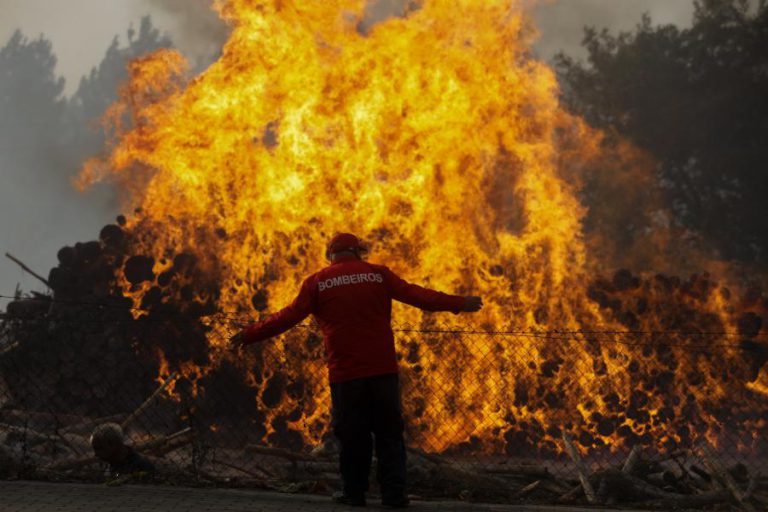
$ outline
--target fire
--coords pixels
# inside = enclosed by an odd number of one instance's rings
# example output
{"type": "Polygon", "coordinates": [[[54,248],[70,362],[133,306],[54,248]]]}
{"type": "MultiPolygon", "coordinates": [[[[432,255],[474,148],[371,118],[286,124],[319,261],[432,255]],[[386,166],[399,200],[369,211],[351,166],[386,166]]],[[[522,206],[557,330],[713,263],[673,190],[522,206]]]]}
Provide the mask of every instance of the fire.
{"type": "MultiPolygon", "coordinates": [[[[178,274],[173,286],[191,285],[196,299],[215,302],[219,310],[251,314],[274,311],[290,302],[304,277],[324,265],[323,247],[335,231],[353,231],[372,243],[372,260],[385,263],[406,278],[447,292],[483,295],[487,306],[469,327],[466,317],[429,315],[397,305],[393,316],[412,328],[479,329],[520,332],[564,332],[558,338],[420,335],[402,351],[405,385],[418,379],[418,390],[406,398],[406,410],[418,427],[412,435],[437,450],[475,441],[494,447],[526,425],[551,440],[554,428],[584,424],[601,443],[619,445],[621,425],[638,435],[665,430],[659,417],[669,406],[679,413],[684,404],[668,405],[660,395],[646,394],[648,417],[617,418],[615,403],[631,404],[640,378],[626,369],[636,363],[638,348],[569,333],[577,331],[626,331],[626,326],[589,294],[590,273],[582,226],[585,209],[579,202],[575,183],[562,177],[599,153],[600,137],[561,109],[554,72],[529,54],[532,30],[519,0],[428,0],[403,18],[388,19],[362,34],[359,28],[366,6],[364,1],[228,0],[216,3],[220,13],[234,28],[219,60],[198,76],[188,79],[185,62],[176,52],[163,50],[130,64],[131,79],[108,117],[114,137],[106,156],[89,161],[80,176],[80,187],[108,177],[119,182],[136,211],[127,226],[142,242],[137,252],[154,256],[156,276],[172,268],[174,255],[193,254],[208,280],[203,284],[178,274]],[[565,160],[563,137],[578,141],[565,160]],[[599,429],[602,419],[613,418],[614,427],[599,429]]],[[[329,398],[321,361],[296,347],[318,343],[300,329],[266,348],[281,364],[244,377],[259,392],[256,407],[268,410],[268,434],[278,417],[312,444],[323,434],[329,398]],[[277,379],[304,386],[297,396],[279,392],[277,379]]],[[[210,316],[211,366],[181,370],[196,379],[225,359],[222,332],[231,331],[230,317],[210,316]]],[[[705,300],[688,301],[709,313],[721,331],[735,328],[726,303],[714,292],[705,300]]],[[[735,390],[708,373],[694,392],[716,401],[735,390]]],[[[704,371],[682,348],[672,348],[680,366],[673,383],[681,386],[687,371],[704,371]]],[[[664,327],[662,310],[638,321],[638,330],[653,331],[664,327]]],[[[139,304],[156,281],[132,286],[125,279],[125,292],[139,304]]],[[[648,283],[623,297],[628,300],[657,296],[648,283]]],[[[651,344],[661,341],[650,334],[641,339],[651,344]]],[[[739,355],[725,350],[722,357],[734,359],[739,355]]],[[[663,299],[646,307],[664,308],[663,299]]],[[[764,378],[753,386],[765,389],[764,378]]]]}

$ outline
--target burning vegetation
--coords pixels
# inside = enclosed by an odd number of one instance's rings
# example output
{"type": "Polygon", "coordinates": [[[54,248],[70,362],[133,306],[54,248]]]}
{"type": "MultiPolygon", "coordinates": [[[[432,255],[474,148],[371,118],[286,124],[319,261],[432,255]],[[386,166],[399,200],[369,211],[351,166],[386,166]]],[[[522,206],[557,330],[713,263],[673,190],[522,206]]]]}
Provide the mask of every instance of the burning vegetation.
{"type": "MultiPolygon", "coordinates": [[[[168,390],[178,400],[187,395],[217,413],[217,429],[251,427],[268,443],[300,448],[321,444],[327,431],[329,399],[320,340],[311,328],[285,336],[241,358],[224,351],[226,338],[242,323],[291,302],[302,277],[323,265],[323,244],[335,231],[354,231],[372,244],[372,260],[385,262],[404,277],[455,293],[483,295],[486,303],[476,326],[461,325],[458,318],[395,307],[410,442],[433,453],[561,454],[561,433],[569,432],[583,452],[624,451],[639,443],[674,451],[705,439],[717,448],[737,433],[742,453],[767,454],[768,352],[763,324],[768,304],[760,289],[728,287],[725,276],[695,275],[688,279],[620,270],[602,277],[585,243],[579,174],[587,168],[627,160],[627,151],[606,148],[603,137],[561,109],[554,72],[530,55],[531,28],[521,8],[505,0],[432,0],[362,32],[363,1],[343,0],[316,2],[227,0],[217,6],[233,30],[220,59],[198,76],[189,78],[181,55],[164,49],[130,63],[130,79],[108,116],[112,138],[106,154],[87,163],[77,183],[84,188],[99,180],[117,181],[133,214],[103,229],[99,241],[63,249],[49,279],[54,298],[37,300],[40,312],[73,322],[95,315],[113,330],[80,338],[83,347],[56,345],[40,331],[30,330],[24,358],[44,358],[49,350],[96,351],[115,364],[114,385],[131,386],[143,397],[174,371],[183,377],[168,390]],[[205,402],[218,386],[229,390],[230,403],[205,402]]],[[[29,304],[15,303],[7,314],[30,315],[29,304]]],[[[81,393],[73,391],[66,404],[75,408],[81,393]]],[[[50,389],[67,387],[64,373],[50,389]]]]}

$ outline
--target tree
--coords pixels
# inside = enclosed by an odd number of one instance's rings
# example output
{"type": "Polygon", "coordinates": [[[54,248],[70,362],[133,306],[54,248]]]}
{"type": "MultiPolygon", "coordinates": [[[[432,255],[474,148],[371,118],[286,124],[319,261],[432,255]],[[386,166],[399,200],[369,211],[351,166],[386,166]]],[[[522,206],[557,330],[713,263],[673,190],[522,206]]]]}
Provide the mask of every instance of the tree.
{"type": "Polygon", "coordinates": [[[562,54],[556,58],[556,66],[562,82],[566,105],[593,125],[630,140],[656,157],[659,163],[659,181],[664,188],[677,224],[701,233],[708,247],[722,258],[761,263],[768,262],[768,92],[768,2],[761,0],[756,4],[747,0],[702,0],[696,2],[692,27],[683,30],[671,25],[654,26],[648,16],[644,16],[634,32],[614,36],[605,30],[585,29],[584,45],[588,51],[588,62],[584,64],[562,54]]]}
{"type": "Polygon", "coordinates": [[[0,165],[5,176],[12,172],[30,177],[40,174],[45,160],[51,157],[51,150],[55,147],[65,103],[63,95],[64,79],[55,75],[56,58],[52,51],[51,43],[42,37],[29,41],[18,29],[0,51],[0,165]]]}
{"type": "Polygon", "coordinates": [[[68,104],[67,123],[72,128],[71,137],[65,144],[71,148],[70,159],[73,165],[79,166],[84,159],[97,153],[102,149],[104,142],[104,135],[98,124],[105,111],[117,98],[119,87],[127,78],[127,63],[131,60],[149,53],[160,48],[167,48],[172,46],[171,40],[154,27],[149,16],[141,18],[138,33],[131,27],[127,32],[127,46],[121,46],[117,37],[114,38],[99,66],[92,69],[89,75],[82,78],[78,88],[68,104]]]}

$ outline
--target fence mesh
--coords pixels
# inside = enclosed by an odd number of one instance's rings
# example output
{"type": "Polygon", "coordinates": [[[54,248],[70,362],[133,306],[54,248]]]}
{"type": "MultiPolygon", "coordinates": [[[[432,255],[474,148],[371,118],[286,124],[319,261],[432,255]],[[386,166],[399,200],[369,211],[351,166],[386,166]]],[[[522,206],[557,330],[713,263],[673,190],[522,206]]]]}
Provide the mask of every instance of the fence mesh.
{"type": "MultiPolygon", "coordinates": [[[[767,344],[760,334],[746,338],[723,332],[500,332],[442,327],[434,318],[428,325],[395,325],[408,450],[409,489],[420,496],[506,502],[512,501],[613,503],[624,502],[691,507],[727,501],[745,508],[766,505],[768,462],[768,389],[764,380],[767,344]]],[[[0,478],[105,480],[107,466],[94,455],[89,439],[96,427],[110,422],[121,425],[129,446],[155,464],[154,482],[258,487],[323,493],[339,489],[335,442],[329,430],[330,402],[321,336],[313,324],[302,325],[281,338],[232,354],[225,341],[247,321],[242,315],[200,311],[167,312],[137,315],[123,301],[94,303],[57,302],[43,297],[8,303],[0,324],[0,478]]],[[[125,472],[119,479],[150,478],[125,472]]]]}

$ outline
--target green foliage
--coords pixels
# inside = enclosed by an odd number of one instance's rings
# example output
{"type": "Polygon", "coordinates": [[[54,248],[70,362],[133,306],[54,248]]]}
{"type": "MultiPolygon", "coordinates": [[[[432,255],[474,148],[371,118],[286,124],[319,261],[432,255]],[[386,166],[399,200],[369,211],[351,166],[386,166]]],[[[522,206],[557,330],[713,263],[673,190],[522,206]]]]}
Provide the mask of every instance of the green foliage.
{"type": "Polygon", "coordinates": [[[678,224],[701,234],[710,249],[721,258],[768,263],[768,2],[741,0],[702,0],[696,2],[693,23],[687,30],[671,26],[654,26],[648,16],[644,17],[633,32],[613,35],[604,30],[586,29],[583,43],[588,51],[588,63],[582,63],[562,54],[557,57],[556,66],[563,85],[564,102],[593,125],[627,138],[656,157],[659,162],[659,178],[678,224]]]}

